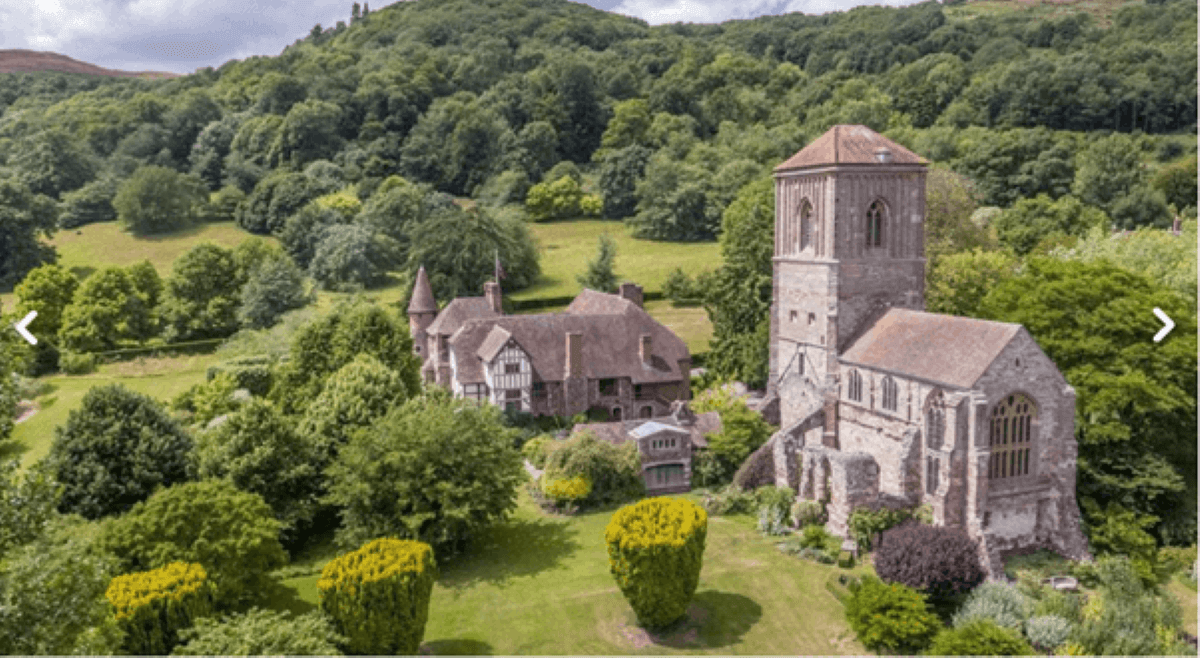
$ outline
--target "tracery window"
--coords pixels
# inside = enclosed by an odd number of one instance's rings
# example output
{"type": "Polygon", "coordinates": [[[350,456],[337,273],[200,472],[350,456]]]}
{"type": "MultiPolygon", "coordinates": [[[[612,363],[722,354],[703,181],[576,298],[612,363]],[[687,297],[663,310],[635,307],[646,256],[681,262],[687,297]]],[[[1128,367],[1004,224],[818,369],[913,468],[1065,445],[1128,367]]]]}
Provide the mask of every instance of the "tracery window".
{"type": "Polygon", "coordinates": [[[886,217],[886,208],[882,200],[876,200],[869,207],[867,213],[867,223],[866,246],[870,248],[883,247],[883,230],[886,217]]]}
{"type": "Polygon", "coordinates": [[[1002,479],[1028,476],[1031,472],[1031,459],[1037,410],[1036,404],[1024,394],[1013,394],[1000,401],[993,410],[990,421],[989,444],[991,448],[991,455],[989,463],[989,479],[1002,479]]]}
{"type": "Polygon", "coordinates": [[[945,426],[945,415],[944,398],[940,390],[930,395],[926,413],[926,426],[927,448],[936,450],[941,448],[944,440],[945,426]]]}
{"type": "Polygon", "coordinates": [[[926,470],[927,468],[926,481],[926,492],[931,494],[936,493],[940,483],[939,479],[940,475],[940,459],[936,457],[927,457],[926,470]]]}
{"type": "Polygon", "coordinates": [[[898,386],[890,376],[886,376],[882,382],[882,404],[883,408],[892,411],[896,411],[898,407],[898,386]]]}
{"type": "Polygon", "coordinates": [[[811,203],[806,199],[801,201],[800,212],[800,250],[802,251],[808,248],[812,243],[812,219],[813,209],[811,203]]]}
{"type": "Polygon", "coordinates": [[[856,370],[851,370],[848,377],[848,398],[854,401],[861,402],[862,400],[862,379],[860,373],[856,370]]]}

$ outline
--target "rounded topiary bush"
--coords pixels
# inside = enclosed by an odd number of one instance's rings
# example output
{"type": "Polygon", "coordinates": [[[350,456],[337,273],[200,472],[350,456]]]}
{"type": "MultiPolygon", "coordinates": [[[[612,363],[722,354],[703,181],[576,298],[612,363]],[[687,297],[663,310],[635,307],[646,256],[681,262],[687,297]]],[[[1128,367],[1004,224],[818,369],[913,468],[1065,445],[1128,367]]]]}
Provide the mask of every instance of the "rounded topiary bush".
{"type": "Polygon", "coordinates": [[[698,584],[707,532],[707,513],[697,505],[683,499],[661,497],[644,500],[617,510],[605,530],[611,572],[643,627],[662,627],[681,618],[686,612],[698,584]]]}
{"type": "Polygon", "coordinates": [[[887,584],[874,577],[866,577],[859,583],[851,585],[851,595],[846,602],[845,611],[847,621],[862,643],[869,649],[903,653],[919,653],[943,627],[940,620],[928,607],[924,597],[920,592],[900,584],[887,584]]]}
{"type": "Polygon", "coordinates": [[[982,655],[987,656],[1033,655],[1033,650],[1021,637],[1018,633],[1010,629],[1001,627],[986,619],[978,619],[962,626],[944,630],[937,635],[926,652],[927,655],[962,656],[982,655]]]}
{"type": "Polygon", "coordinates": [[[157,569],[115,577],[105,595],[113,608],[117,622],[124,635],[123,649],[130,655],[159,655],[169,653],[179,641],[179,632],[192,625],[195,620],[212,613],[211,587],[204,569],[200,564],[176,562],[157,569]]]}
{"type": "Polygon", "coordinates": [[[885,531],[874,554],[875,571],[884,582],[899,583],[918,590],[935,599],[944,599],[970,591],[984,581],[986,574],[980,562],[977,542],[971,538],[961,529],[924,525],[910,522],[885,531]]]}
{"type": "Polygon", "coordinates": [[[332,621],[336,632],[345,637],[349,651],[356,654],[415,654],[423,639],[433,584],[436,578],[436,565],[431,546],[422,542],[394,539],[378,539],[332,561],[324,567],[317,584],[321,599],[321,609],[332,621]]]}

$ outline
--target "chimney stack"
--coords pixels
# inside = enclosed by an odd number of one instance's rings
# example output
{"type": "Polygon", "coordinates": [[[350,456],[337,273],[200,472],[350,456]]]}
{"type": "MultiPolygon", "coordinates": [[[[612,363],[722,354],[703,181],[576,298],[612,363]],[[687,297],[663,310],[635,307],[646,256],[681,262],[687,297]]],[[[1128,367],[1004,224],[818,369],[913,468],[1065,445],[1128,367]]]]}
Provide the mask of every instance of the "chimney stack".
{"type": "Polygon", "coordinates": [[[570,379],[583,377],[582,333],[567,333],[565,347],[565,367],[564,378],[570,379]]]}
{"type": "Polygon", "coordinates": [[[498,314],[503,314],[502,307],[502,295],[500,286],[498,282],[489,281],[484,284],[484,293],[491,309],[498,314]]]}
{"type": "Polygon", "coordinates": [[[639,351],[643,366],[650,367],[652,363],[652,338],[651,334],[643,334],[640,336],[639,351]]]}
{"type": "Polygon", "coordinates": [[[643,306],[643,289],[639,286],[630,282],[620,283],[618,295],[632,302],[641,309],[643,306]]]}

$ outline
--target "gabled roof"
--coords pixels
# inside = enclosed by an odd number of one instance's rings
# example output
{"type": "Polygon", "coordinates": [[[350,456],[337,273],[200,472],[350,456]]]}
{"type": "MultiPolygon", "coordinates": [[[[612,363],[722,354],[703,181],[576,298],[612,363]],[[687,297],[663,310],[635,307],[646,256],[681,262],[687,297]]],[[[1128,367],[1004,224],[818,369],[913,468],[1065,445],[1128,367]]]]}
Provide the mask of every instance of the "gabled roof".
{"type": "Polygon", "coordinates": [[[881,165],[875,154],[878,149],[885,148],[891,152],[891,160],[889,164],[909,164],[916,165],[928,163],[923,158],[865,126],[859,125],[836,125],[790,158],[775,168],[776,172],[822,166],[848,164],[881,165]]]}
{"type": "Polygon", "coordinates": [[[502,327],[498,326],[494,326],[488,334],[484,341],[477,351],[477,355],[485,362],[491,362],[508,342],[511,337],[511,333],[502,327]]]}
{"type": "MultiPolygon", "coordinates": [[[[589,314],[567,313],[484,317],[465,320],[448,341],[456,359],[456,377],[461,384],[485,382],[481,356],[494,348],[501,335],[497,329],[507,334],[500,346],[514,339],[528,355],[537,378],[542,381],[560,381],[564,378],[566,355],[566,335],[571,332],[581,334],[583,376],[588,379],[629,377],[634,383],[648,383],[686,381],[690,373],[681,371],[679,361],[690,360],[690,354],[682,340],[636,305],[614,295],[586,291],[579,296],[584,300],[576,309],[592,301],[595,308],[625,310],[615,314],[589,314]],[[651,336],[651,357],[649,366],[643,363],[640,353],[640,339],[643,334],[651,336]],[[599,300],[596,296],[613,297],[617,302],[599,300]]],[[[455,307],[452,303],[435,322],[435,326],[455,307]]]]}
{"type": "Polygon", "coordinates": [[[719,412],[713,411],[695,415],[695,422],[689,425],[683,423],[673,416],[655,417],[657,418],[582,424],[575,425],[572,430],[572,437],[584,432],[591,432],[598,440],[617,445],[647,437],[662,431],[671,431],[689,435],[693,446],[699,448],[707,447],[706,435],[722,431],[722,425],[719,412]],[[652,427],[652,431],[640,431],[648,428],[652,427]]]}
{"type": "Polygon", "coordinates": [[[928,313],[898,308],[889,309],[840,356],[842,363],[863,366],[965,389],[971,389],[979,379],[1021,329],[1021,325],[928,313]]]}
{"type": "Polygon", "coordinates": [[[421,265],[418,271],[408,310],[410,314],[418,313],[437,312],[438,308],[436,300],[433,294],[429,280],[424,267],[421,265]]]}
{"type": "Polygon", "coordinates": [[[446,335],[453,335],[467,320],[482,318],[501,317],[493,310],[486,297],[459,297],[449,303],[426,330],[429,335],[441,334],[446,335]]]}
{"type": "Polygon", "coordinates": [[[633,310],[641,310],[638,306],[629,300],[618,295],[604,293],[585,288],[576,297],[566,309],[565,313],[576,315],[619,315],[627,313],[633,310]]]}
{"type": "Polygon", "coordinates": [[[652,420],[647,420],[636,426],[627,432],[633,439],[639,439],[662,432],[669,432],[681,434],[689,434],[688,430],[675,426],[665,424],[652,420]]]}

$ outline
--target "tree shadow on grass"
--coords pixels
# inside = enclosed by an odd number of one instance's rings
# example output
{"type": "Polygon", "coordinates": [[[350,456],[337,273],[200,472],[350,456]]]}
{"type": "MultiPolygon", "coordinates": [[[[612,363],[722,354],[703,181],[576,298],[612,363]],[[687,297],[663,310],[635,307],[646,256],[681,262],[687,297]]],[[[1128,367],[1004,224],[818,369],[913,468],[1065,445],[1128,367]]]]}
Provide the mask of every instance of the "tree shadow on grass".
{"type": "Polygon", "coordinates": [[[95,272],[97,268],[89,266],[73,266],[68,269],[78,280],[82,281],[95,272]]]}
{"type": "Polygon", "coordinates": [[[450,640],[440,640],[424,643],[420,649],[420,655],[493,655],[495,649],[489,644],[482,641],[467,639],[454,639],[450,640]]]}
{"type": "Polygon", "coordinates": [[[297,590],[284,584],[275,578],[266,578],[255,600],[242,606],[246,609],[256,606],[278,611],[287,611],[296,616],[302,615],[317,609],[316,605],[301,598],[297,590]]]}
{"type": "Polygon", "coordinates": [[[710,648],[727,647],[739,642],[744,634],[750,630],[762,617],[762,608],[757,602],[743,595],[709,590],[696,594],[686,616],[668,627],[647,632],[650,641],[658,645],[681,649],[692,648],[710,648]]]}
{"type": "Polygon", "coordinates": [[[480,582],[503,587],[512,578],[533,575],[558,566],[561,560],[580,548],[575,538],[577,531],[567,523],[542,519],[511,519],[480,534],[462,553],[439,560],[440,572],[439,585],[452,590],[464,589],[480,582]]]}

